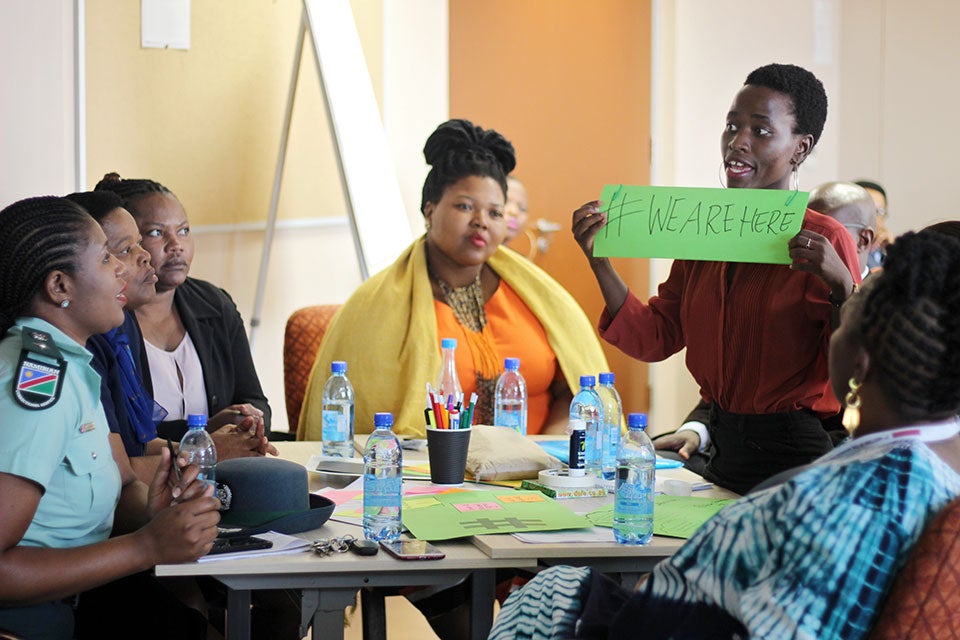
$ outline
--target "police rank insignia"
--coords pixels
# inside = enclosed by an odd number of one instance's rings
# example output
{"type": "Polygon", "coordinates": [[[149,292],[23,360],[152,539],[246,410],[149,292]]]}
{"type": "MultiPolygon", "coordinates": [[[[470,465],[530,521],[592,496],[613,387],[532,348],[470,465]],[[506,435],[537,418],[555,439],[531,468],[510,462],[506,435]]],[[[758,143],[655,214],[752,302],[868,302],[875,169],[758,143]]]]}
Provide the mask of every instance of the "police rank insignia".
{"type": "Polygon", "coordinates": [[[14,381],[14,396],[19,405],[27,409],[34,410],[45,409],[54,405],[59,399],[67,363],[62,358],[59,350],[53,342],[49,334],[25,327],[22,336],[22,348],[14,381]],[[39,354],[57,359],[55,363],[46,362],[35,358],[32,354],[39,354]]]}

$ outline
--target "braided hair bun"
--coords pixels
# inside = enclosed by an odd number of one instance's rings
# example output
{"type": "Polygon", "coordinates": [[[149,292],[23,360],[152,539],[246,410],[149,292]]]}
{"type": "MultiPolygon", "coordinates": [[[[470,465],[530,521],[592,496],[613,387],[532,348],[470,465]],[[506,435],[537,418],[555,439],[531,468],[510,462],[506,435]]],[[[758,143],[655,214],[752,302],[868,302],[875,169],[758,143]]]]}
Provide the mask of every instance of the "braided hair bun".
{"type": "Polygon", "coordinates": [[[881,375],[880,382],[903,416],[916,421],[943,419],[960,412],[960,239],[931,230],[901,235],[889,248],[884,266],[864,303],[860,322],[864,345],[881,375]]]}
{"type": "Polygon", "coordinates": [[[123,179],[117,172],[109,172],[94,186],[94,191],[109,191],[115,193],[122,199],[123,207],[136,217],[139,217],[139,212],[135,203],[141,198],[148,195],[157,193],[173,195],[171,191],[160,183],[147,179],[123,179]]]}
{"type": "Polygon", "coordinates": [[[495,130],[486,130],[463,119],[453,119],[442,124],[428,137],[423,150],[425,160],[431,167],[423,187],[421,206],[422,212],[427,202],[438,202],[446,188],[464,178],[472,176],[488,177],[496,180],[506,195],[506,176],[516,167],[516,157],[513,145],[495,130]]]}

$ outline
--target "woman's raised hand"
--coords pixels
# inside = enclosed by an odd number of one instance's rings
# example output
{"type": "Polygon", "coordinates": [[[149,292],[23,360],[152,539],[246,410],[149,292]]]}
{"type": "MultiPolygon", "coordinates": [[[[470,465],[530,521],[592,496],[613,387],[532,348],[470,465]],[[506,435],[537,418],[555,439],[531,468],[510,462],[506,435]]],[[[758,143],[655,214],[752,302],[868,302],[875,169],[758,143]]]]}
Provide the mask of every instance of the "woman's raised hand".
{"type": "Polygon", "coordinates": [[[574,212],[572,218],[572,231],[575,238],[588,259],[593,259],[594,238],[597,233],[606,224],[607,218],[606,212],[600,212],[601,201],[595,200],[583,205],[574,212]]]}
{"type": "Polygon", "coordinates": [[[830,289],[835,299],[844,300],[851,294],[854,288],[854,279],[846,265],[840,257],[836,250],[826,237],[810,230],[802,229],[799,233],[788,241],[789,256],[792,260],[791,269],[808,272],[822,279],[830,289]]]}

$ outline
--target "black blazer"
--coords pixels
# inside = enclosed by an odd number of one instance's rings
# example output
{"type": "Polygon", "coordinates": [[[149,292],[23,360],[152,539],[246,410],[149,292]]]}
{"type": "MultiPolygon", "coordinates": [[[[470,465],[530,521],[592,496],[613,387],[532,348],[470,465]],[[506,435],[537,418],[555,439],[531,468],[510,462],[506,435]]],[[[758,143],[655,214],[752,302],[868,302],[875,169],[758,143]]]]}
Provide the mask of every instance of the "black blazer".
{"type": "MultiPolygon", "coordinates": [[[[202,368],[210,416],[233,404],[249,403],[263,411],[266,433],[270,432],[271,410],[256,373],[243,321],[231,297],[222,289],[208,282],[188,277],[175,291],[174,302],[183,323],[195,346],[202,368]]],[[[158,428],[158,435],[178,441],[186,430],[185,420],[164,421],[158,428]]],[[[145,385],[152,395],[153,390],[146,350],[142,347],[140,360],[145,385]]]]}

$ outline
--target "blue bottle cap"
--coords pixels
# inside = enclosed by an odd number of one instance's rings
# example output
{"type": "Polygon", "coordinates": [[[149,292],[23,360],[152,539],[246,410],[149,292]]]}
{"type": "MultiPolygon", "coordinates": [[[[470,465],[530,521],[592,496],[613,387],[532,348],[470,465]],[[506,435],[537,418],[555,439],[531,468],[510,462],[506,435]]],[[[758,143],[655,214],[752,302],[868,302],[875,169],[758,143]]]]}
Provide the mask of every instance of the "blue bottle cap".
{"type": "Polygon", "coordinates": [[[645,429],[647,426],[647,414],[643,413],[628,413],[628,429],[645,429]]]}
{"type": "Polygon", "coordinates": [[[188,428],[199,427],[207,427],[207,416],[204,414],[189,414],[187,417],[187,424],[188,428]]]}
{"type": "Polygon", "coordinates": [[[454,348],[457,346],[457,340],[453,338],[443,338],[441,341],[441,349],[454,348]]]}
{"type": "Polygon", "coordinates": [[[331,364],[331,373],[346,373],[347,369],[347,363],[343,361],[333,361],[331,364]]]}
{"type": "Polygon", "coordinates": [[[381,427],[393,427],[393,417],[392,413],[388,412],[379,412],[374,414],[374,426],[378,428],[381,427]]]}
{"type": "Polygon", "coordinates": [[[591,387],[595,386],[595,377],[592,375],[581,375],[579,381],[581,387],[591,387]]]}
{"type": "Polygon", "coordinates": [[[519,370],[520,362],[519,358],[512,357],[508,357],[504,359],[504,367],[506,370],[517,371],[519,370]]]}
{"type": "Polygon", "coordinates": [[[613,372],[604,372],[599,374],[599,384],[614,384],[615,380],[615,376],[613,372]]]}

